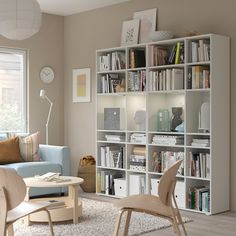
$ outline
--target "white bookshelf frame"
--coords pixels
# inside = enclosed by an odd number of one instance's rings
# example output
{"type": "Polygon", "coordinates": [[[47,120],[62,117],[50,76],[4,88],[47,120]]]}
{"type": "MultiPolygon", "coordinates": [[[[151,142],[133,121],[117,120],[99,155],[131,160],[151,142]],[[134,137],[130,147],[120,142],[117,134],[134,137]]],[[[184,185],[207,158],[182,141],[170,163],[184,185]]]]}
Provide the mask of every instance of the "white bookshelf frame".
{"type": "MultiPolygon", "coordinates": [[[[96,86],[98,77],[102,74],[116,73],[125,75],[126,88],[125,92],[119,93],[96,93],[96,115],[101,109],[101,103],[105,102],[109,104],[110,100],[122,98],[126,110],[125,115],[125,129],[120,131],[118,130],[104,130],[101,124],[102,120],[97,115],[96,122],[96,156],[98,159],[98,144],[108,144],[113,143],[98,139],[99,133],[104,132],[110,133],[112,132],[125,134],[125,141],[118,143],[125,146],[125,152],[126,158],[125,169],[119,169],[97,166],[97,173],[102,170],[114,170],[123,173],[126,179],[127,197],[129,186],[129,174],[134,173],[140,173],[146,176],[146,193],[150,193],[150,178],[155,176],[160,178],[163,174],[151,171],[149,167],[150,159],[149,154],[150,148],[160,146],[149,143],[149,136],[155,134],[166,134],[172,135],[176,134],[184,136],[184,145],[174,146],[182,150],[185,154],[185,175],[177,177],[184,181],[185,187],[185,210],[207,214],[214,214],[229,210],[229,196],[230,148],[230,41],[229,37],[212,34],[203,35],[166,40],[144,44],[126,46],[104,49],[100,49],[96,51],[96,86]],[[154,98],[160,96],[170,96],[176,94],[184,97],[184,119],[185,129],[183,133],[169,132],[161,132],[150,130],[150,126],[149,122],[150,118],[150,102],[154,103],[154,98]],[[156,91],[128,92],[127,81],[127,75],[129,71],[146,70],[146,81],[148,80],[148,71],[158,69],[166,69],[169,68],[184,68],[184,83],[185,85],[183,90],[156,91]],[[178,42],[184,42],[185,63],[176,65],[149,66],[149,45],[163,45],[174,44],[178,42]],[[129,134],[136,132],[145,133],[147,137],[146,143],[141,145],[146,146],[146,171],[134,171],[128,169],[128,157],[129,147],[136,144],[128,142],[129,134]],[[209,151],[211,160],[210,162],[211,168],[209,179],[190,176],[186,176],[186,161],[188,150],[199,150],[209,151]],[[192,96],[192,102],[196,104],[198,99],[202,93],[208,97],[210,104],[210,133],[198,133],[194,127],[188,128],[188,120],[192,112],[196,112],[197,107],[193,104],[189,104],[189,100],[187,98],[192,96]],[[205,182],[210,188],[210,212],[203,212],[196,210],[187,208],[187,191],[189,186],[195,183],[198,185],[205,182]],[[209,89],[187,89],[187,72],[189,67],[197,65],[208,65],[210,69],[211,84],[209,89]],[[129,124],[132,114],[130,114],[131,104],[128,103],[129,96],[141,96],[144,100],[146,111],[146,129],[143,131],[129,130],[129,124]],[[99,55],[115,51],[122,51],[126,53],[126,69],[102,72],[98,71],[99,55]],[[189,61],[189,42],[201,39],[206,39],[210,41],[210,61],[204,62],[194,62],[189,61]],[[146,52],[146,67],[134,69],[128,69],[128,50],[132,48],[145,48],[146,52]],[[210,139],[210,147],[202,148],[192,147],[186,140],[192,136],[208,136],[210,139]]],[[[102,194],[97,192],[97,194],[116,198],[118,196],[102,194]]],[[[166,145],[160,145],[163,147],[174,147],[166,145]]],[[[146,82],[146,88],[148,90],[148,83],[146,82]]]]}

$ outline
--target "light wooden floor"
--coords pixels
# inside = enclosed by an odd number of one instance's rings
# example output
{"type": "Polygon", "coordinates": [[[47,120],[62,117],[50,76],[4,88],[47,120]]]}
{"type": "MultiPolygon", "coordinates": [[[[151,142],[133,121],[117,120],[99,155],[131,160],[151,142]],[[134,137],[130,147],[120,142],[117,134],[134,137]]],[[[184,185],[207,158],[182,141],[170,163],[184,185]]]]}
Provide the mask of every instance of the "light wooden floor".
{"type": "MultiPolygon", "coordinates": [[[[220,214],[209,216],[203,214],[191,213],[186,211],[182,211],[181,213],[183,217],[184,216],[191,218],[192,222],[185,224],[187,232],[189,236],[236,236],[236,213],[231,212],[227,212],[220,214]]],[[[171,236],[175,235],[171,227],[164,229],[141,235],[145,236],[171,236]]],[[[93,193],[84,193],[80,190],[79,196],[97,200],[107,201],[111,202],[115,200],[112,198],[98,196],[93,193]]]]}

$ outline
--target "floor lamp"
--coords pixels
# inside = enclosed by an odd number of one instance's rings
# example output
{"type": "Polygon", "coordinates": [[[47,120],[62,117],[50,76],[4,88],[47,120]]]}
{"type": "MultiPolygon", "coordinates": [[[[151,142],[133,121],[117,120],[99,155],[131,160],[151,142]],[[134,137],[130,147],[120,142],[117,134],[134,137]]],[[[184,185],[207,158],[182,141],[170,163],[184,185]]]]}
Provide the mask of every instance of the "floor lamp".
{"type": "Polygon", "coordinates": [[[50,106],[47,120],[46,125],[46,143],[48,146],[48,126],[50,118],[52,108],[53,104],[51,100],[47,97],[46,92],[46,91],[42,89],[41,91],[40,89],[40,98],[45,99],[49,102],[50,106]]]}

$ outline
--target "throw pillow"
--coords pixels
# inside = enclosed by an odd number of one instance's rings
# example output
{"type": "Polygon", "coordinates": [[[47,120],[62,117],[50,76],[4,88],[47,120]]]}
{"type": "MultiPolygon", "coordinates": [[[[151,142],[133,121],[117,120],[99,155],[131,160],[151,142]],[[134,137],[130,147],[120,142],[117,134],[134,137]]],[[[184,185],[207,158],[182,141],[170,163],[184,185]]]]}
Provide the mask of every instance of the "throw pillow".
{"type": "Polygon", "coordinates": [[[22,161],[20,153],[19,144],[19,137],[16,137],[9,139],[5,141],[0,141],[0,164],[4,164],[13,163],[21,162],[22,161]]]}
{"type": "Polygon", "coordinates": [[[34,161],[40,161],[39,152],[39,132],[37,132],[33,134],[26,137],[20,137],[20,144],[19,142],[21,156],[23,160],[27,162],[34,161]]]}

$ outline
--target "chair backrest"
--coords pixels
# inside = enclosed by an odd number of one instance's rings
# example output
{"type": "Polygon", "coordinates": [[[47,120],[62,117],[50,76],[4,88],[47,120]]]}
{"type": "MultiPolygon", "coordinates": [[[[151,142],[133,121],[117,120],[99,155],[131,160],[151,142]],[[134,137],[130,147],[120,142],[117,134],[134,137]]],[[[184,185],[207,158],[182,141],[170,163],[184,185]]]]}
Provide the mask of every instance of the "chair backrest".
{"type": "Polygon", "coordinates": [[[164,173],[160,180],[158,187],[158,191],[159,197],[162,203],[166,205],[168,205],[172,204],[171,199],[172,195],[174,192],[176,181],[176,175],[179,168],[182,162],[182,160],[179,160],[172,166],[167,170],[164,173]]]}
{"type": "Polygon", "coordinates": [[[13,169],[8,168],[0,167],[0,186],[4,188],[6,194],[7,200],[7,210],[10,210],[14,208],[18,205],[23,201],[26,194],[26,187],[25,183],[22,178],[18,175],[17,174],[15,170],[13,169]]]}

